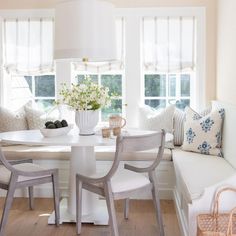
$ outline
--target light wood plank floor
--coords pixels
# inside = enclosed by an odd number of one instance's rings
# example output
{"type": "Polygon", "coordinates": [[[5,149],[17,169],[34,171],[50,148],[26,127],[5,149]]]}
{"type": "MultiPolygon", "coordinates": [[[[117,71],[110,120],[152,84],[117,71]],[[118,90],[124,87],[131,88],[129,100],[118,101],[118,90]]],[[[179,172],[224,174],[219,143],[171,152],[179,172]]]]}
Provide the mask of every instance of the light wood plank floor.
{"type": "MultiPolygon", "coordinates": [[[[32,211],[28,209],[28,202],[26,198],[15,198],[10,214],[6,231],[6,236],[50,236],[54,235],[59,236],[75,236],[75,224],[62,224],[58,228],[53,225],[47,225],[48,213],[49,215],[53,208],[53,203],[52,199],[35,199],[35,210],[32,211]]],[[[117,218],[118,218],[120,236],[157,236],[157,225],[152,201],[146,200],[132,200],[130,207],[130,213],[129,220],[123,220],[123,201],[116,201],[117,218]]],[[[161,204],[164,222],[166,236],[180,236],[180,233],[173,201],[162,200],[161,204]]],[[[82,236],[110,236],[111,234],[108,226],[95,226],[91,224],[82,224],[82,236]]],[[[0,208],[2,213],[4,198],[0,198],[0,208]]]]}

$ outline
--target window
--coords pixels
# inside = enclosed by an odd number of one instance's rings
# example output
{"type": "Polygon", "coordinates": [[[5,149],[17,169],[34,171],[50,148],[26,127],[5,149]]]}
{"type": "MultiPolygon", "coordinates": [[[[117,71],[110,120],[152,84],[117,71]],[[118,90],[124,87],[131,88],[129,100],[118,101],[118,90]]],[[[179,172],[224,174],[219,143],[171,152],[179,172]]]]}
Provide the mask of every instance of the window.
{"type": "Polygon", "coordinates": [[[195,17],[168,17],[144,17],[142,22],[143,36],[143,63],[144,93],[144,103],[154,108],[165,107],[169,104],[176,104],[177,108],[184,109],[186,105],[190,105],[194,95],[194,91],[190,88],[194,86],[195,73],[196,71],[195,59],[196,49],[195,28],[196,22],[195,17]]]}
{"type": "Polygon", "coordinates": [[[41,109],[47,110],[51,107],[53,106],[55,99],[55,76],[53,75],[48,75],[26,76],[20,76],[14,75],[12,76],[11,77],[11,87],[10,92],[11,90],[10,101],[10,105],[13,109],[17,109],[18,108],[29,100],[33,100],[38,104],[41,109]]]}
{"type": "Polygon", "coordinates": [[[40,107],[46,110],[52,106],[55,99],[55,82],[53,54],[53,43],[54,21],[52,17],[23,17],[17,18],[13,17],[5,18],[3,22],[3,53],[4,82],[7,88],[6,98],[7,102],[11,109],[16,109],[29,100],[33,100],[38,103],[40,107]]]}
{"type": "Polygon", "coordinates": [[[105,74],[80,74],[76,76],[76,82],[78,83],[82,83],[86,75],[90,77],[92,81],[101,85],[109,88],[109,95],[113,97],[111,102],[111,106],[107,108],[103,108],[101,112],[100,119],[102,121],[108,121],[109,116],[112,115],[123,115],[122,112],[122,74],[117,74],[113,73],[107,74],[103,73],[105,74]]]}

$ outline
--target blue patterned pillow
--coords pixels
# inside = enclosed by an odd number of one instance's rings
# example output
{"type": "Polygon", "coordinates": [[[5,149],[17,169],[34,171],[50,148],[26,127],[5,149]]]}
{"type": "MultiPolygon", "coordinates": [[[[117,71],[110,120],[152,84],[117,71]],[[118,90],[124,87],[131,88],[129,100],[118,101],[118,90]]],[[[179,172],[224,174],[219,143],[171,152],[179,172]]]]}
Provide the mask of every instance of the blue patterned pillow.
{"type": "Polygon", "coordinates": [[[205,116],[200,115],[189,107],[185,108],[186,116],[186,120],[184,124],[184,141],[182,147],[183,150],[197,152],[208,155],[222,156],[221,149],[220,150],[221,142],[221,132],[222,124],[224,117],[225,113],[224,109],[215,110],[205,116]]]}

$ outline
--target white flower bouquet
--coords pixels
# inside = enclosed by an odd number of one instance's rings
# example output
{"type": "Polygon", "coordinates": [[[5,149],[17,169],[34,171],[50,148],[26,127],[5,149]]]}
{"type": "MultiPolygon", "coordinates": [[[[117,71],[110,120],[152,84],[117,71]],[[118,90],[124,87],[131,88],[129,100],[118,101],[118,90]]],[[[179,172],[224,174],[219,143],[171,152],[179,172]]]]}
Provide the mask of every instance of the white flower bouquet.
{"type": "Polygon", "coordinates": [[[72,84],[71,88],[68,88],[64,83],[62,86],[62,90],[61,88],[60,94],[63,98],[63,103],[68,105],[78,111],[81,110],[95,110],[99,109],[103,107],[107,107],[111,105],[111,99],[108,93],[109,92],[109,88],[101,86],[91,81],[91,78],[87,76],[84,81],[83,83],[77,85],[73,84],[72,84]]]}

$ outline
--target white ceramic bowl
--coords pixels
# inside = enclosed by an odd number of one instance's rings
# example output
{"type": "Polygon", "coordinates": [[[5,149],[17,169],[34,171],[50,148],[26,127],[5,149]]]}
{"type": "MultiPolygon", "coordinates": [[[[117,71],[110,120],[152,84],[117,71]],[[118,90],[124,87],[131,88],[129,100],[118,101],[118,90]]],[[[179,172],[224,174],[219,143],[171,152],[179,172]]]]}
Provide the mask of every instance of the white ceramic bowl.
{"type": "Polygon", "coordinates": [[[40,129],[41,134],[45,137],[53,137],[65,135],[73,128],[73,124],[71,124],[66,127],[59,128],[53,129],[48,129],[44,128],[40,129]]]}

